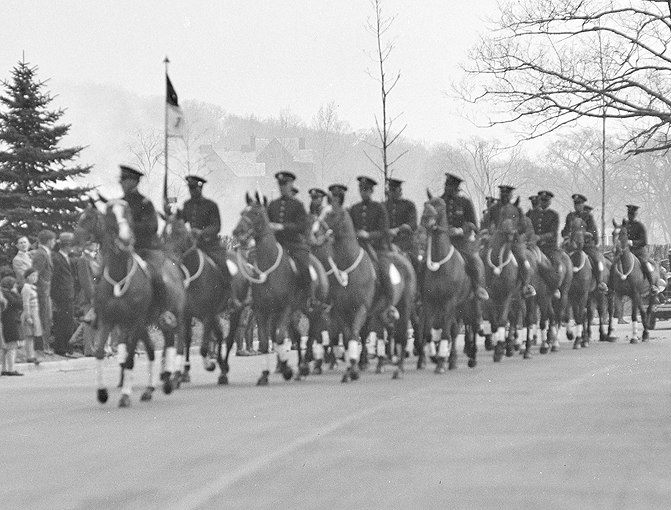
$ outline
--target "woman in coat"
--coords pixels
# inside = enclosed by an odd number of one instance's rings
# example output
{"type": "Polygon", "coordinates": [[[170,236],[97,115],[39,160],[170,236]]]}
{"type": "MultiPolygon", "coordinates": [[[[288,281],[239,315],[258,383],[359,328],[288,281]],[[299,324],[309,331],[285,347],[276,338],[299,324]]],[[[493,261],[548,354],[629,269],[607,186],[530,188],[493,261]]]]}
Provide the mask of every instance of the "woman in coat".
{"type": "Polygon", "coordinates": [[[36,362],[34,347],[35,337],[41,337],[43,333],[39,310],[38,296],[36,286],[38,275],[38,271],[33,268],[28,268],[24,274],[25,282],[21,292],[23,307],[23,311],[21,315],[21,325],[22,325],[27,356],[31,362],[36,362]]]}

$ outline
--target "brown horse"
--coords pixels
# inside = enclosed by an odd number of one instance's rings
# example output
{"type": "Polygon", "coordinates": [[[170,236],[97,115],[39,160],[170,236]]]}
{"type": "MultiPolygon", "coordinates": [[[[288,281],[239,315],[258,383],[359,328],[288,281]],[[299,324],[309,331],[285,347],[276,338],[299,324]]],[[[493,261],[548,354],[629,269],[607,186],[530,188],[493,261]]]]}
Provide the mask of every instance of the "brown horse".
{"type": "MultiPolygon", "coordinates": [[[[127,203],[120,199],[108,202],[104,213],[100,211],[91,203],[85,210],[78,221],[77,238],[82,241],[92,239],[100,243],[103,266],[102,277],[96,285],[94,302],[97,325],[95,344],[95,354],[97,361],[98,402],[105,403],[108,399],[108,393],[103,380],[103,361],[105,357],[105,345],[112,330],[118,327],[120,338],[117,355],[121,370],[121,395],[119,407],[128,407],[132,393],[134,356],[138,340],[142,340],[146,347],[149,360],[149,383],[140,400],[150,400],[156,384],[154,366],[154,347],[146,329],[150,324],[157,323],[160,310],[156,310],[150,274],[146,263],[135,253],[132,220],[127,203]]],[[[165,338],[164,359],[164,370],[161,375],[164,393],[171,393],[178,382],[171,377],[175,371],[176,355],[174,328],[161,322],[160,326],[165,338]]],[[[183,291],[179,274],[169,273],[173,283],[168,289],[170,307],[177,318],[181,318],[183,303],[183,291]]],[[[178,331],[178,342],[182,338],[178,331]]]]}
{"type": "Polygon", "coordinates": [[[342,333],[347,350],[347,368],[341,382],[347,382],[359,378],[360,336],[373,305],[376,282],[375,267],[369,255],[358,243],[352,221],[348,213],[338,201],[334,201],[329,198],[330,205],[323,210],[321,217],[331,233],[333,239],[332,248],[332,255],[327,255],[328,270],[332,270],[332,279],[336,281],[330,285],[331,318],[333,325],[332,331],[342,333]]]}
{"type": "Polygon", "coordinates": [[[186,304],[183,317],[185,334],[185,350],[186,360],[181,382],[190,382],[190,349],[192,338],[192,318],[197,318],[202,324],[203,332],[200,352],[206,371],[215,371],[215,359],[221,371],[218,381],[219,384],[228,384],[229,365],[228,361],[233,342],[233,336],[229,335],[224,358],[221,353],[224,338],[220,316],[227,310],[231,287],[213,260],[197,247],[197,239],[192,234],[188,224],[181,219],[170,217],[164,230],[163,238],[167,249],[177,257],[185,274],[186,304]]]}
{"type": "MultiPolygon", "coordinates": [[[[450,241],[445,201],[439,197],[434,197],[427,190],[428,200],[425,204],[420,223],[421,228],[426,234],[426,247],[423,255],[426,259],[420,281],[420,287],[422,306],[419,332],[415,332],[419,343],[418,348],[420,359],[417,368],[422,368],[421,359],[428,355],[436,359],[436,373],[444,373],[446,361],[450,370],[457,367],[457,335],[461,324],[466,324],[476,331],[479,326],[472,324],[473,314],[466,314],[474,309],[472,284],[466,272],[465,260],[450,241]],[[427,347],[425,344],[430,330],[430,340],[427,347]]],[[[476,361],[475,334],[467,337],[471,343],[465,347],[469,358],[469,367],[475,367],[476,361]]]]}
{"type": "Polygon", "coordinates": [[[516,328],[519,317],[519,311],[515,306],[514,299],[521,293],[521,285],[518,278],[518,264],[512,251],[512,244],[517,234],[522,215],[521,211],[517,205],[509,203],[501,207],[499,214],[499,222],[488,243],[482,247],[481,254],[485,267],[485,280],[490,299],[487,303],[486,314],[490,325],[494,343],[494,362],[500,361],[504,352],[511,356],[513,349],[513,335],[505,333],[507,328],[516,328]]]}
{"type": "MultiPolygon", "coordinates": [[[[649,319],[654,307],[654,296],[651,295],[649,283],[643,272],[639,259],[632,253],[630,249],[626,223],[619,225],[613,220],[614,229],[612,234],[614,249],[609,288],[611,292],[610,300],[614,298],[613,293],[622,296],[627,296],[631,299],[632,307],[632,332],[631,343],[638,343],[639,339],[638,326],[638,314],[640,313],[643,329],[642,340],[646,342],[649,338],[649,319]]],[[[607,337],[613,338],[613,314],[611,314],[607,337]]],[[[612,304],[608,307],[612,310],[612,304]]]]}
{"type": "Polygon", "coordinates": [[[587,309],[590,295],[599,289],[593,275],[591,263],[587,255],[583,250],[585,242],[585,223],[579,218],[575,218],[572,223],[566,246],[573,265],[573,277],[571,286],[569,290],[569,301],[570,305],[567,326],[567,339],[574,340],[573,349],[589,346],[589,338],[585,331],[589,329],[587,309]]]}
{"type": "MultiPolygon", "coordinates": [[[[252,304],[258,327],[259,343],[262,345],[272,338],[278,358],[278,370],[286,380],[293,378],[293,371],[288,362],[292,341],[300,346],[296,312],[301,311],[307,300],[305,293],[299,289],[294,264],[284,249],[277,241],[271,229],[266,209],[267,203],[266,198],[262,201],[257,192],[254,201],[246,194],[247,207],[242,211],[240,221],[232,233],[241,246],[237,248],[238,266],[243,274],[252,284],[252,304]],[[243,255],[242,247],[247,245],[253,239],[255,246],[255,262],[249,262],[243,255]]],[[[324,299],[328,292],[326,283],[318,277],[325,272],[313,269],[315,273],[313,285],[317,287],[317,299],[324,299]]],[[[310,372],[299,348],[298,353],[299,374],[297,380],[310,372]]],[[[268,384],[270,371],[268,355],[266,358],[267,364],[256,384],[263,386],[268,384]]]]}

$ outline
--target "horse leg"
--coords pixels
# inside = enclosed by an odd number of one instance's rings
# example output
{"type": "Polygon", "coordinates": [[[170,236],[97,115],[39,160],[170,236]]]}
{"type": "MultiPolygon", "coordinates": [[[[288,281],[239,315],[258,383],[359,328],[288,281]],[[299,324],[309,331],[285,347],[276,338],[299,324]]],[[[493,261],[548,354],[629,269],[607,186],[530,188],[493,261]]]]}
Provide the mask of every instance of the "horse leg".
{"type": "Polygon", "coordinates": [[[457,368],[457,360],[458,356],[457,352],[457,341],[459,337],[459,324],[457,321],[453,321],[452,327],[450,331],[450,351],[448,359],[448,370],[453,370],[457,368]]]}
{"type": "Polygon", "coordinates": [[[344,333],[344,338],[347,339],[347,368],[342,380],[343,383],[350,381],[355,381],[359,379],[359,373],[357,363],[359,360],[359,347],[360,335],[365,323],[368,312],[367,308],[361,304],[353,316],[351,330],[345,326],[345,331],[349,329],[348,334],[344,333]]]}
{"type": "MultiPolygon", "coordinates": [[[[189,313],[184,313],[183,319],[184,323],[184,335],[185,353],[185,357],[184,372],[181,378],[181,382],[187,383],[190,382],[190,351],[192,340],[192,317],[189,313]]],[[[204,340],[201,344],[201,351],[204,343],[204,340]]],[[[203,341],[205,337],[203,333],[203,341]]]]}
{"type": "Polygon", "coordinates": [[[134,363],[134,358],[137,342],[137,335],[140,333],[134,329],[126,340],[128,344],[122,343],[119,344],[117,349],[118,361],[121,368],[122,380],[121,396],[119,402],[119,407],[129,407],[131,402],[131,398],[133,387],[134,371],[133,373],[134,363]]]}
{"type": "MultiPolygon", "coordinates": [[[[257,381],[257,386],[267,386],[269,382],[270,366],[270,357],[275,355],[270,352],[270,333],[269,329],[270,323],[270,317],[265,313],[258,309],[254,311],[257,321],[257,326],[259,342],[259,346],[268,346],[263,357],[265,360],[265,368],[262,372],[261,376],[257,381]]],[[[263,353],[263,347],[260,347],[262,351],[263,353]]]]}
{"type": "MultiPolygon", "coordinates": [[[[215,317],[211,314],[207,314],[202,321],[202,339],[200,349],[200,353],[205,370],[212,373],[216,368],[216,362],[212,358],[210,350],[210,344],[214,329],[215,329],[215,317]]],[[[189,343],[186,345],[190,345],[190,341],[189,343]]],[[[185,376],[187,373],[185,370],[185,376]]]]}
{"type": "Polygon", "coordinates": [[[226,345],[226,352],[225,359],[222,355],[222,346],[228,339],[224,337],[221,323],[218,316],[216,314],[213,319],[213,333],[216,340],[216,349],[217,363],[221,372],[218,378],[218,385],[228,385],[228,374],[229,370],[228,359],[232,345],[229,347],[228,342],[226,345]]]}
{"type": "Polygon", "coordinates": [[[157,375],[158,373],[155,367],[155,350],[153,342],[150,337],[146,328],[139,328],[138,333],[145,347],[148,358],[148,385],[141,396],[141,401],[150,401],[158,383],[157,375]]]}
{"type": "Polygon", "coordinates": [[[292,311],[290,307],[287,305],[281,314],[277,330],[277,335],[275,339],[275,345],[278,355],[278,368],[284,379],[289,382],[293,377],[293,370],[289,365],[289,359],[291,351],[292,341],[289,335],[291,316],[292,311]]]}
{"type": "Polygon", "coordinates": [[[635,344],[639,342],[638,331],[638,314],[640,310],[641,306],[641,298],[635,290],[631,298],[632,310],[632,336],[629,343],[635,344]]]}
{"type": "Polygon", "coordinates": [[[102,404],[107,403],[109,396],[108,391],[104,382],[104,362],[106,358],[105,347],[108,338],[111,332],[111,325],[105,321],[99,320],[100,324],[95,337],[96,376],[97,386],[97,400],[102,404]]]}

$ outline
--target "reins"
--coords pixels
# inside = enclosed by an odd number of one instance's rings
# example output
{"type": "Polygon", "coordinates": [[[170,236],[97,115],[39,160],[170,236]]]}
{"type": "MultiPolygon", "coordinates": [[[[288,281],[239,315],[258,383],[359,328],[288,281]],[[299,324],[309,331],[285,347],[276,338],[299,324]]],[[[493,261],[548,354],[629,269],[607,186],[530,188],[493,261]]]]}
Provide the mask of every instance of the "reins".
{"type": "Polygon", "coordinates": [[[491,255],[493,249],[489,248],[487,255],[487,262],[490,268],[492,268],[494,274],[498,276],[502,273],[502,271],[510,262],[515,260],[511,249],[509,252],[508,257],[505,261],[501,262],[503,258],[505,250],[505,243],[501,248],[498,259],[499,261],[499,265],[495,265],[492,261],[491,255]]]}
{"type": "Polygon", "coordinates": [[[239,267],[242,274],[246,279],[252,283],[258,284],[262,284],[266,282],[269,275],[275,271],[279,266],[281,262],[283,254],[283,248],[277,241],[276,244],[278,251],[277,258],[271,267],[264,271],[261,270],[255,263],[251,264],[246,260],[244,258],[241,247],[237,248],[236,253],[239,267]],[[253,268],[258,273],[258,277],[255,277],[249,273],[247,269],[249,267],[253,268]]]}
{"type": "MultiPolygon", "coordinates": [[[[454,245],[450,245],[450,249],[448,253],[444,258],[439,261],[435,262],[432,259],[432,242],[433,234],[428,236],[427,247],[427,257],[426,266],[430,271],[435,272],[443,265],[449,261],[452,257],[455,251],[454,245]]],[[[434,231],[435,230],[443,231],[440,227],[434,227],[434,231]]]]}

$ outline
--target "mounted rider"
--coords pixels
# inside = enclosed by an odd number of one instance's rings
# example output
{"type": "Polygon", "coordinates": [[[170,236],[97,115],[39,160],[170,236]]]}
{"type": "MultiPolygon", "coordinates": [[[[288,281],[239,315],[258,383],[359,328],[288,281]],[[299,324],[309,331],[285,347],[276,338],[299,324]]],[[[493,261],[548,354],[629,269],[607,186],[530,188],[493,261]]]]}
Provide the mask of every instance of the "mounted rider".
{"type": "Polygon", "coordinates": [[[650,284],[652,294],[659,294],[659,289],[655,280],[654,269],[649,259],[649,255],[647,249],[647,233],[645,227],[637,218],[639,206],[635,205],[627,205],[627,220],[625,224],[631,251],[640,261],[642,271],[650,284]]]}
{"type": "Polygon", "coordinates": [[[309,250],[305,237],[308,227],[308,216],[302,203],[294,197],[296,175],[291,172],[282,171],[275,174],[280,192],[280,197],[270,202],[267,210],[271,228],[274,232],[278,242],[288,253],[295,262],[297,271],[297,282],[300,289],[306,291],[309,297],[311,289],[311,278],[309,266],[309,250]]]}
{"type": "Polygon", "coordinates": [[[388,179],[389,195],[389,199],[385,204],[389,220],[389,233],[393,244],[397,246],[404,254],[411,255],[413,248],[413,236],[417,228],[417,212],[415,204],[411,201],[402,197],[402,185],[404,181],[390,178],[388,179]]]}
{"type": "Polygon", "coordinates": [[[567,215],[566,222],[561,234],[565,239],[570,236],[572,225],[574,220],[579,219],[584,223],[586,234],[583,250],[589,258],[594,279],[598,282],[598,287],[601,292],[607,292],[607,287],[606,283],[601,281],[601,275],[604,265],[604,259],[597,246],[599,239],[597,227],[593,217],[590,211],[585,210],[585,203],[587,199],[584,195],[577,193],[572,195],[575,210],[567,215]]]}
{"type": "Polygon", "coordinates": [[[351,207],[349,212],[351,217],[359,244],[368,252],[375,266],[379,281],[381,294],[386,301],[385,312],[395,309],[391,304],[393,297],[393,291],[389,273],[390,267],[390,261],[387,255],[390,251],[389,232],[389,223],[386,208],[380,203],[372,200],[372,194],[377,182],[366,176],[358,176],[360,196],[362,200],[351,207]]]}
{"type": "Polygon", "coordinates": [[[343,206],[345,198],[345,195],[348,190],[347,186],[340,184],[331,184],[328,188],[330,195],[330,200],[337,202],[341,206],[343,206]]]}
{"type": "Polygon", "coordinates": [[[160,242],[157,234],[158,228],[158,218],[152,202],[138,191],[139,181],[145,175],[135,168],[125,165],[120,165],[120,183],[124,193],[123,199],[128,205],[133,225],[133,232],[135,239],[134,247],[136,252],[147,264],[152,284],[154,297],[156,304],[156,309],[161,313],[159,319],[165,327],[174,327],[176,320],[175,316],[167,310],[167,288],[162,276],[162,267],[167,258],[165,253],[161,248],[160,242]]]}
{"type": "Polygon", "coordinates": [[[323,209],[323,200],[326,196],[326,192],[319,188],[311,188],[308,193],[310,197],[309,212],[310,215],[317,217],[320,215],[323,209]]]}
{"type": "Polygon", "coordinates": [[[445,201],[450,240],[462,256],[477,299],[482,300],[488,300],[489,296],[485,288],[484,273],[484,265],[477,252],[477,244],[471,238],[469,230],[477,229],[477,220],[474,207],[470,199],[460,194],[459,188],[463,179],[451,173],[446,173],[444,192],[441,198],[445,201]]]}
{"type": "Polygon", "coordinates": [[[537,239],[536,244],[543,253],[554,263],[557,261],[558,249],[559,220],[559,215],[555,210],[550,208],[551,201],[554,196],[552,192],[543,190],[536,195],[537,205],[527,212],[527,217],[531,220],[537,239]]]}
{"type": "Polygon", "coordinates": [[[190,175],[185,178],[189,189],[190,197],[184,204],[182,209],[177,213],[177,217],[188,223],[197,239],[197,246],[213,260],[222,274],[226,286],[231,282],[231,276],[227,265],[226,250],[222,245],[218,236],[221,226],[219,208],[215,202],[202,196],[202,188],[207,181],[200,176],[190,175]]]}
{"type": "MultiPolygon", "coordinates": [[[[526,245],[521,232],[516,231],[511,246],[511,250],[518,264],[518,271],[523,284],[523,290],[522,292],[525,297],[530,297],[535,295],[535,290],[530,283],[531,276],[529,271],[530,265],[526,256],[526,245]]],[[[512,193],[515,187],[507,185],[499,185],[500,194],[499,201],[492,206],[489,210],[486,225],[489,231],[493,231],[498,227],[500,212],[503,207],[511,203],[512,193]]]]}

